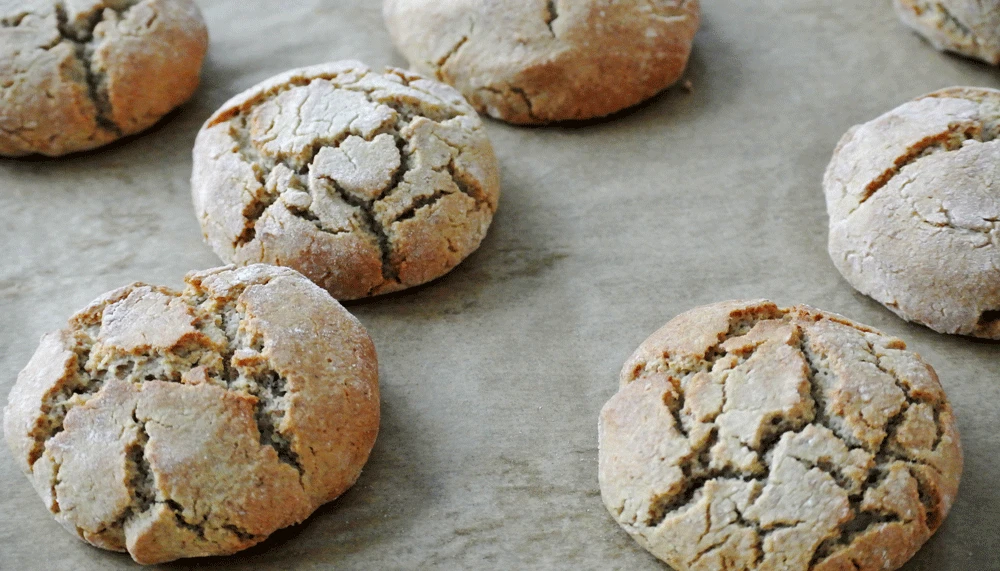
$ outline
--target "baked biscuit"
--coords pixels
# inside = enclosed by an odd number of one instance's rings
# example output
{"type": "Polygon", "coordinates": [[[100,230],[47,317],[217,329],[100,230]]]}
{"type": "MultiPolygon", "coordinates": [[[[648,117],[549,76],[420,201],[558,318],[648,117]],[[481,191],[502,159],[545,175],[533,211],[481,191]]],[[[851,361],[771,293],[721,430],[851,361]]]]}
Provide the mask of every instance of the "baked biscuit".
{"type": "Polygon", "coordinates": [[[939,332],[1000,339],[1000,140],[1000,91],[982,88],[950,88],[913,100],[867,123],[851,128],[837,146],[823,180],[830,220],[829,252],[837,268],[857,290],[875,299],[906,320],[923,324],[939,332]]]}
{"type": "Polygon", "coordinates": [[[938,50],[954,52],[995,65],[1000,64],[1000,0],[894,0],[894,5],[898,14],[903,22],[926,39],[938,50]]]}
{"type": "Polygon", "coordinates": [[[396,46],[416,71],[457,87],[478,111],[514,124],[536,124],[601,117],[642,102],[678,81],[685,68],[699,23],[700,9],[698,0],[407,0],[384,0],[384,18],[396,46]]]}
{"type": "Polygon", "coordinates": [[[336,299],[347,300],[396,291],[430,281],[450,271],[481,244],[496,210],[499,193],[498,164],[479,117],[455,89],[400,70],[374,72],[359,62],[347,61],[294,70],[267,80],[230,100],[208,120],[195,141],[192,186],[195,209],[207,242],[224,261],[239,264],[262,262],[293,267],[329,291],[336,299]]]}
{"type": "Polygon", "coordinates": [[[208,46],[207,30],[198,7],[192,0],[0,0],[0,156],[39,154],[54,156],[92,149],[148,128],[173,109],[189,99],[198,85],[201,66],[208,46]]]}
{"type": "Polygon", "coordinates": [[[106,294],[70,319],[68,328],[46,335],[10,393],[4,417],[4,433],[15,458],[58,521],[71,532],[99,548],[129,552],[138,563],[151,564],[187,557],[229,554],[254,545],[278,529],[303,521],[319,506],[336,498],[356,481],[374,443],[379,423],[379,396],[375,350],[363,326],[324,291],[291,269],[257,264],[242,268],[224,267],[188,275],[183,293],[137,283],[106,294]]]}
{"type": "Polygon", "coordinates": [[[623,367],[618,393],[602,408],[599,426],[599,480],[605,505],[621,526],[646,549],[678,571],[757,570],[808,571],[887,571],[901,567],[940,526],[955,499],[962,468],[962,452],[952,410],[933,369],[896,339],[838,316],[804,306],[782,309],[767,301],[733,301],[697,308],[678,316],[644,342],[623,367]]]}

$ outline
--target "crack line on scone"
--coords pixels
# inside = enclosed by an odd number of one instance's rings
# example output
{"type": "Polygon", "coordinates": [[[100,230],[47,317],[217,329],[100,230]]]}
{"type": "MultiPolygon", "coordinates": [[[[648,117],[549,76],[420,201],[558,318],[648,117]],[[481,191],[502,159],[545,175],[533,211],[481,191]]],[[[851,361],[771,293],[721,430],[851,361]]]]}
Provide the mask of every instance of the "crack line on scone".
{"type": "Polygon", "coordinates": [[[415,217],[417,212],[424,208],[431,207],[442,199],[454,193],[444,190],[439,190],[428,196],[419,198],[410,204],[409,207],[393,220],[393,224],[411,219],[415,217]]]}
{"type": "Polygon", "coordinates": [[[288,383],[286,379],[271,369],[256,379],[258,390],[256,395],[259,401],[255,409],[255,417],[260,435],[260,444],[272,447],[277,454],[280,461],[289,465],[297,470],[301,479],[305,472],[298,455],[293,449],[289,440],[280,430],[280,426],[287,413],[287,405],[281,407],[288,394],[288,383]]]}
{"type": "MultiPolygon", "coordinates": [[[[289,392],[287,379],[276,371],[264,355],[264,339],[253,335],[247,338],[242,328],[247,316],[237,303],[249,286],[235,288],[229,292],[230,300],[219,307],[216,299],[197,300],[186,296],[182,297],[196,312],[219,316],[223,325],[222,331],[226,338],[226,346],[219,356],[222,362],[221,379],[227,391],[239,392],[255,396],[254,416],[259,435],[259,444],[275,449],[278,460],[295,468],[299,474],[300,482],[305,471],[298,456],[288,439],[281,431],[280,426],[287,413],[289,392]],[[263,362],[266,366],[257,365],[259,370],[245,373],[234,362],[237,350],[252,350],[258,360],[263,362]],[[207,302],[212,303],[208,309],[202,306],[207,302]]],[[[269,278],[253,285],[264,286],[271,282],[269,278]]]]}
{"type": "Polygon", "coordinates": [[[509,91],[519,96],[524,102],[527,108],[527,115],[534,121],[538,121],[542,119],[534,113],[534,105],[532,100],[524,89],[516,86],[508,86],[509,91]]]}
{"type": "Polygon", "coordinates": [[[237,536],[238,539],[244,542],[255,540],[258,536],[233,524],[225,524],[220,527],[237,536]]]}
{"type": "Polygon", "coordinates": [[[41,457],[50,440],[65,429],[63,424],[67,415],[72,408],[84,402],[101,388],[104,380],[92,377],[85,367],[90,355],[94,342],[93,338],[81,331],[80,336],[86,339],[75,339],[76,345],[72,348],[74,369],[72,382],[67,382],[60,391],[49,395],[41,402],[40,409],[41,415],[30,433],[35,444],[29,454],[28,463],[31,467],[41,457]]]}
{"type": "MultiPolygon", "coordinates": [[[[994,236],[998,227],[997,220],[982,217],[982,221],[988,223],[988,227],[964,226],[956,223],[950,212],[943,204],[939,205],[937,213],[945,218],[944,222],[928,219],[914,201],[908,200],[911,196],[903,192],[902,196],[904,200],[910,207],[912,217],[919,223],[934,228],[951,230],[958,234],[973,238],[977,237],[981,238],[986,237],[990,239],[971,247],[976,248],[987,247],[994,243],[994,236]]],[[[915,179],[909,179],[900,185],[899,191],[904,190],[915,179]]]]}
{"type": "Polygon", "coordinates": [[[671,515],[675,513],[685,512],[696,505],[701,499],[700,494],[708,483],[713,481],[738,480],[745,482],[755,481],[764,482],[765,480],[759,478],[749,477],[731,470],[718,470],[704,476],[694,478],[686,477],[680,492],[661,500],[657,500],[650,508],[647,518],[642,523],[648,527],[657,527],[671,515]]]}
{"type": "Polygon", "coordinates": [[[29,15],[33,15],[32,11],[25,10],[11,15],[0,18],[0,27],[7,28],[12,28],[19,27],[25,18],[29,15]]]}
{"type": "Polygon", "coordinates": [[[558,37],[553,26],[553,23],[559,16],[557,0],[548,0],[546,7],[547,12],[544,18],[545,23],[553,37],[558,37]]]}
{"type": "Polygon", "coordinates": [[[857,538],[876,528],[892,523],[905,523],[898,514],[890,514],[865,511],[859,511],[852,507],[852,518],[838,526],[838,536],[828,538],[818,544],[807,568],[811,569],[816,565],[838,552],[851,546],[857,538]]]}
{"type": "Polygon", "coordinates": [[[469,41],[469,35],[464,35],[449,51],[436,62],[435,73],[436,79],[443,82],[445,81],[442,71],[444,67],[453,56],[469,41]]]}
{"type": "Polygon", "coordinates": [[[129,4],[125,10],[119,10],[109,6],[103,6],[89,14],[85,26],[70,26],[66,5],[62,2],[56,2],[55,9],[58,30],[62,40],[72,43],[76,58],[84,69],[88,97],[95,106],[95,121],[100,128],[119,136],[123,135],[122,129],[113,121],[113,112],[106,86],[106,75],[95,68],[94,51],[98,44],[95,32],[98,25],[105,21],[105,10],[109,10],[116,14],[119,20],[126,18],[128,13],[134,7],[135,2],[129,4]]]}
{"type": "Polygon", "coordinates": [[[332,187],[341,199],[348,204],[357,208],[360,215],[362,223],[375,238],[379,249],[382,261],[382,276],[384,282],[398,282],[398,272],[391,259],[392,247],[386,230],[375,215],[373,208],[374,201],[365,201],[357,198],[346,191],[333,180],[327,179],[332,187]]]}
{"type": "Polygon", "coordinates": [[[907,468],[911,476],[917,483],[919,501],[925,510],[927,526],[930,531],[936,531],[942,522],[939,495],[928,491],[928,485],[923,476],[919,470],[915,471],[915,467],[912,462],[907,468]]]}
{"type": "Polygon", "coordinates": [[[906,151],[894,161],[892,165],[879,175],[866,186],[857,203],[846,215],[852,214],[884,187],[905,168],[930,155],[957,151],[961,149],[966,141],[972,140],[987,142],[994,139],[995,133],[984,133],[982,124],[969,125],[957,124],[950,124],[945,132],[929,136],[909,146],[906,151]]]}
{"type": "MultiPolygon", "coordinates": [[[[675,366],[667,362],[669,355],[663,355],[658,359],[639,364],[633,374],[632,380],[637,379],[642,372],[665,372],[683,379],[699,372],[711,372],[717,362],[729,355],[728,351],[722,350],[722,345],[731,338],[744,336],[758,323],[766,320],[782,318],[788,313],[780,310],[774,310],[774,312],[763,315],[756,314],[731,316],[729,325],[726,331],[719,334],[714,345],[706,349],[696,366],[675,366]]],[[[749,355],[738,356],[738,364],[744,362],[749,355]]]]}
{"type": "Polygon", "coordinates": [[[906,462],[926,464],[922,459],[914,458],[890,449],[896,439],[896,432],[905,419],[907,413],[912,406],[922,404],[930,406],[935,423],[936,434],[934,442],[928,451],[934,452],[943,437],[943,429],[940,419],[940,414],[943,403],[938,400],[923,399],[913,395],[895,372],[885,367],[881,362],[882,356],[877,353],[873,344],[866,339],[868,351],[873,357],[875,366],[883,373],[892,378],[896,386],[901,392],[905,400],[899,411],[888,420],[885,426],[886,435],[881,444],[875,458],[883,458],[888,457],[906,462]]]}
{"type": "Polygon", "coordinates": [[[936,10],[944,19],[947,24],[951,24],[954,29],[960,34],[972,40],[973,44],[978,44],[979,40],[975,33],[956,16],[945,5],[940,2],[932,2],[932,10],[936,10]]]}
{"type": "Polygon", "coordinates": [[[127,522],[144,513],[156,502],[156,496],[154,488],[154,476],[150,465],[145,455],[145,448],[149,440],[145,421],[138,418],[136,411],[133,407],[131,418],[136,428],[136,439],[125,448],[126,475],[129,476],[126,482],[126,487],[131,498],[129,503],[118,516],[110,523],[96,533],[101,534],[114,530],[124,544],[124,529],[127,522]]]}
{"type": "Polygon", "coordinates": [[[146,427],[146,423],[137,417],[136,411],[133,411],[132,418],[136,424],[137,432],[135,441],[126,451],[126,460],[134,471],[129,481],[129,487],[133,500],[133,513],[137,515],[147,511],[155,501],[156,497],[153,472],[145,453],[145,448],[149,441],[149,437],[146,427]]]}
{"type": "MultiPolygon", "coordinates": [[[[236,107],[228,109],[225,113],[220,113],[204,127],[210,128],[222,123],[230,121],[239,116],[244,116],[252,112],[253,108],[267,103],[288,91],[298,88],[307,86],[315,81],[327,81],[333,83],[335,88],[364,94],[369,103],[377,105],[384,105],[392,109],[408,122],[412,118],[402,106],[392,101],[376,101],[371,95],[380,88],[357,87],[362,78],[353,82],[343,83],[336,83],[339,78],[358,70],[350,69],[340,73],[323,73],[308,77],[293,77],[286,82],[261,93],[236,107]]],[[[441,123],[464,114],[452,111],[443,115],[433,114],[423,116],[432,121],[441,123]]],[[[424,95],[441,101],[447,109],[451,110],[454,106],[443,101],[433,94],[417,89],[424,95]]],[[[393,74],[401,79],[401,85],[410,87],[409,83],[403,75],[393,74]]]]}
{"type": "Polygon", "coordinates": [[[724,536],[723,538],[706,547],[696,554],[697,555],[686,563],[690,566],[693,566],[709,554],[728,543],[730,539],[729,536],[724,536]]]}
{"type": "MultiPolygon", "coordinates": [[[[855,439],[852,434],[845,434],[842,428],[832,423],[827,410],[828,405],[824,391],[824,387],[816,380],[820,373],[820,364],[830,358],[826,355],[816,355],[810,345],[810,337],[803,328],[801,332],[798,348],[808,367],[807,380],[810,386],[810,395],[813,401],[814,415],[813,422],[827,428],[850,448],[855,439]]],[[[826,367],[830,375],[835,374],[826,367]]]]}
{"type": "MultiPolygon", "coordinates": [[[[387,282],[399,282],[398,273],[391,260],[391,246],[387,231],[374,214],[374,204],[392,194],[400,185],[411,168],[409,153],[405,153],[409,142],[399,133],[407,120],[397,111],[399,117],[393,130],[389,131],[382,129],[363,137],[349,129],[334,140],[314,143],[305,165],[300,168],[281,160],[268,167],[270,161],[261,156],[250,139],[247,116],[243,113],[231,122],[230,136],[237,142],[237,150],[243,161],[249,165],[262,189],[262,198],[254,196],[243,209],[244,229],[236,238],[233,247],[239,247],[256,239],[256,223],[272,205],[278,201],[280,193],[268,192],[266,179],[277,165],[281,164],[300,177],[308,177],[314,161],[323,148],[336,148],[350,136],[359,136],[368,143],[381,134],[391,135],[400,154],[401,162],[390,183],[377,197],[369,201],[360,199],[347,192],[332,178],[321,176],[345,203],[358,209],[362,224],[376,240],[380,251],[383,283],[373,286],[373,290],[383,286],[387,282]]],[[[336,230],[325,227],[310,207],[303,209],[287,208],[290,214],[309,221],[322,232],[334,235],[353,232],[349,230],[336,230]]]]}
{"type": "MultiPolygon", "coordinates": [[[[895,376],[882,368],[870,342],[866,339],[878,368],[893,377],[907,401],[901,409],[886,425],[886,434],[877,452],[872,455],[876,465],[869,471],[869,477],[862,482],[860,490],[848,494],[847,498],[853,517],[838,526],[837,535],[829,537],[818,545],[809,565],[810,569],[840,549],[851,545],[855,539],[872,528],[886,523],[903,521],[899,514],[867,511],[860,509],[865,493],[870,489],[877,488],[885,477],[882,473],[885,463],[884,458],[888,456],[908,464],[915,461],[886,450],[893,435],[891,426],[895,418],[902,418],[908,406],[910,397],[905,389],[895,376]]],[[[817,400],[823,393],[815,379],[819,369],[816,358],[809,346],[807,333],[803,332],[800,342],[800,350],[809,366],[808,379],[812,387],[812,391],[817,413],[815,421],[826,427],[847,444],[850,444],[829,422],[825,409],[825,403],[817,400]]],[[[839,481],[835,478],[837,485],[848,492],[839,481]]],[[[925,505],[925,511],[931,516],[931,509],[925,505]]],[[[919,480],[913,475],[919,486],[919,480]]]]}
{"type": "Polygon", "coordinates": [[[494,206],[489,200],[486,194],[478,184],[471,185],[464,180],[456,163],[457,159],[462,153],[462,149],[453,145],[448,141],[434,133],[430,135],[453,151],[453,155],[444,169],[432,169],[436,172],[442,172],[446,170],[460,192],[470,197],[475,201],[477,208],[486,204],[492,212],[494,206]]]}
{"type": "Polygon", "coordinates": [[[205,521],[197,524],[189,522],[183,515],[184,507],[176,501],[171,499],[168,499],[162,502],[156,502],[166,506],[171,510],[178,526],[193,532],[202,540],[206,540],[205,531],[205,521]]]}

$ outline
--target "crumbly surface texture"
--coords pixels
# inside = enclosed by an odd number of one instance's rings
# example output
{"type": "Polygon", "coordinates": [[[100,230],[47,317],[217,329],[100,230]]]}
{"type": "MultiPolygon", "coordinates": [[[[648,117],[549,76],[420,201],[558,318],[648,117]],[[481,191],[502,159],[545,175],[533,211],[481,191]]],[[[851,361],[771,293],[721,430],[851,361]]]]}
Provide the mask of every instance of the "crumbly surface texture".
{"type": "Polygon", "coordinates": [[[189,99],[198,85],[201,66],[209,43],[206,28],[198,7],[192,0],[0,0],[0,156],[21,156],[35,154],[54,156],[92,149],[150,127],[171,110],[189,99]]]}
{"type": "Polygon", "coordinates": [[[263,262],[293,267],[329,291],[338,300],[354,299],[406,289],[444,275],[477,249],[491,223],[499,197],[499,167],[478,115],[452,87],[395,69],[376,73],[359,62],[347,61],[294,70],[265,81],[227,102],[205,125],[195,141],[192,186],[195,207],[206,240],[224,261],[240,264],[263,262]]]}
{"type": "Polygon", "coordinates": [[[722,303],[698,308],[678,316],[644,342],[622,369],[619,392],[603,407],[599,422],[601,492],[607,509],[634,540],[677,570],[884,571],[901,567],[940,526],[955,499],[962,467],[962,452],[952,411],[933,369],[896,339],[842,318],[804,306],[782,309],[767,301],[722,303]]]}
{"type": "Polygon", "coordinates": [[[905,319],[923,324],[939,332],[1000,339],[1000,139],[1000,90],[959,87],[936,92],[903,105],[866,124],[852,127],[840,142],[825,174],[824,187],[830,220],[829,253],[839,271],[859,291],[875,299],[905,319]]]}
{"type": "Polygon", "coordinates": [[[699,23],[700,7],[696,0],[384,0],[384,17],[394,43],[415,70],[457,87],[480,112],[515,124],[536,124],[601,117],[642,102],[676,82],[685,69],[699,23]]]}
{"type": "Polygon", "coordinates": [[[994,65],[1000,64],[1000,0],[894,0],[894,5],[899,16],[904,23],[925,38],[938,50],[954,52],[972,58],[978,59],[994,65]]]}
{"type": "Polygon", "coordinates": [[[374,443],[380,421],[376,355],[365,328],[324,291],[291,269],[255,265],[241,268],[225,267],[189,275],[183,293],[137,283],[111,292],[71,318],[68,328],[46,335],[10,393],[4,419],[4,433],[15,458],[57,520],[71,532],[99,548],[129,552],[138,563],[151,564],[187,557],[229,554],[258,543],[278,529],[303,521],[320,505],[337,497],[356,481],[374,443]]]}

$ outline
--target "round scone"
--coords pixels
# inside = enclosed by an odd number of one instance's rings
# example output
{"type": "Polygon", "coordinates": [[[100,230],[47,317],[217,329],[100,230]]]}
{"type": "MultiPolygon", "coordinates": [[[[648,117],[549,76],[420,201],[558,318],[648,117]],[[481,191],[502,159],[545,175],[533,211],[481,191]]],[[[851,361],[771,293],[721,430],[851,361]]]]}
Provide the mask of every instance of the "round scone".
{"type": "Polygon", "coordinates": [[[415,70],[457,87],[479,111],[514,124],[535,124],[602,117],[642,102],[676,82],[685,69],[700,19],[699,0],[384,0],[384,17],[394,43],[415,70]]]}
{"type": "Polygon", "coordinates": [[[194,149],[192,188],[195,207],[206,241],[224,261],[240,264],[263,262],[293,267],[327,290],[337,299],[348,300],[396,291],[427,282],[447,273],[479,246],[491,222],[499,196],[499,166],[479,117],[458,92],[448,86],[396,69],[376,73],[358,62],[345,61],[289,71],[266,81],[231,99],[209,119],[198,135],[194,149]]]}
{"type": "Polygon", "coordinates": [[[1000,91],[981,88],[949,88],[906,103],[868,123],[851,128],[838,144],[823,180],[830,221],[829,252],[837,268],[854,288],[878,301],[906,320],[921,323],[939,332],[1000,339],[1000,140],[1000,91]]]}
{"type": "Polygon", "coordinates": [[[938,50],[954,52],[995,65],[1000,64],[1000,0],[894,0],[895,9],[903,22],[926,39],[938,50]]]}
{"type": "Polygon", "coordinates": [[[293,270],[264,265],[224,267],[188,275],[183,293],[138,283],[108,293],[71,318],[68,328],[46,335],[10,393],[4,420],[4,433],[15,458],[60,524],[92,545],[111,550],[128,551],[136,562],[150,564],[186,557],[230,554],[260,542],[276,530],[303,521],[319,506],[336,498],[356,481],[374,443],[379,423],[379,396],[375,350],[363,326],[324,291],[293,270]]]}
{"type": "Polygon", "coordinates": [[[962,468],[962,453],[953,413],[934,371],[899,340],[846,319],[805,306],[782,309],[767,301],[734,301],[696,308],[679,316],[648,338],[623,366],[619,391],[602,409],[599,424],[599,479],[604,504],[623,528],[646,549],[678,571],[757,570],[806,571],[888,571],[902,566],[940,526],[955,499],[962,468]]]}
{"type": "Polygon", "coordinates": [[[0,0],[0,156],[39,154],[54,156],[92,149],[148,128],[171,110],[188,100],[198,85],[201,66],[208,46],[207,30],[198,7],[192,0],[0,0]]]}

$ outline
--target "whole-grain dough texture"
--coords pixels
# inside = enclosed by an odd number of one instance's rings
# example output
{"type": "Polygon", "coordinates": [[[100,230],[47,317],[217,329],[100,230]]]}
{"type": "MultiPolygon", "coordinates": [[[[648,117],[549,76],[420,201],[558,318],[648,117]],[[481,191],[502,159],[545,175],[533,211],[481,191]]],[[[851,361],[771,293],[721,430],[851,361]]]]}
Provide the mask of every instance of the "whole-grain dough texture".
{"type": "Polygon", "coordinates": [[[700,19],[700,6],[697,0],[384,0],[384,17],[394,43],[415,70],[457,87],[479,111],[515,124],[536,124],[601,117],[642,102],[676,82],[685,69],[700,19]]]}
{"type": "Polygon", "coordinates": [[[207,121],[195,141],[192,186],[195,209],[207,242],[224,261],[240,264],[263,262],[293,267],[343,301],[401,290],[424,283],[446,274],[477,248],[488,230],[499,199],[499,167],[479,117],[457,91],[445,85],[396,69],[376,73],[359,62],[346,61],[293,70],[270,79],[231,99],[207,121]]]}
{"type": "Polygon", "coordinates": [[[648,550],[677,570],[886,571],[902,566],[939,527],[955,499],[962,467],[962,453],[953,413],[933,369],[896,339],[838,316],[804,306],[782,309],[768,301],[734,301],[696,308],[673,319],[644,342],[623,367],[619,392],[604,406],[600,418],[600,485],[605,505],[621,526],[648,550]]]}
{"type": "Polygon", "coordinates": [[[857,290],[874,298],[904,319],[921,323],[939,332],[1000,339],[1000,140],[1000,91],[982,88],[950,88],[910,101],[872,121],[850,129],[838,145],[824,177],[824,187],[830,220],[829,251],[836,267],[857,290]]]}
{"type": "Polygon", "coordinates": [[[0,156],[19,156],[38,154],[53,156],[92,149],[147,129],[171,110],[188,100],[196,89],[208,42],[207,31],[198,6],[191,0],[0,0],[0,156]]]}
{"type": "Polygon", "coordinates": [[[339,496],[356,481],[374,443],[380,421],[376,355],[371,341],[360,323],[324,291],[293,270],[264,265],[237,268],[229,266],[188,275],[183,293],[138,283],[108,293],[71,318],[68,328],[46,335],[10,393],[4,419],[4,433],[15,458],[60,524],[96,547],[129,552],[138,563],[151,564],[187,557],[229,554],[258,543],[278,529],[303,521],[319,506],[339,496]]]}
{"type": "Polygon", "coordinates": [[[954,52],[995,65],[1000,64],[1000,0],[893,0],[897,12],[904,23],[925,38],[938,50],[954,52]]]}

